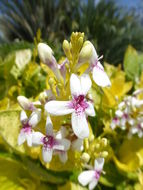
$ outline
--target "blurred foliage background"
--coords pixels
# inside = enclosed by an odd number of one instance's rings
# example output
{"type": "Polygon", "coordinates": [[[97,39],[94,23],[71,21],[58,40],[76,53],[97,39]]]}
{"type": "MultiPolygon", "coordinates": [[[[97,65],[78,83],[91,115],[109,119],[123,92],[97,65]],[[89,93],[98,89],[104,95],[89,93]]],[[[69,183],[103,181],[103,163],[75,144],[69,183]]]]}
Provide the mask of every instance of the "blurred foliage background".
{"type": "Polygon", "coordinates": [[[42,34],[41,36],[43,40],[48,42],[54,49],[58,58],[61,54],[61,47],[59,42],[61,42],[66,38],[68,38],[72,31],[78,31],[85,32],[86,38],[92,41],[98,50],[99,55],[104,55],[104,60],[111,63],[116,65],[122,63],[125,50],[130,43],[134,47],[141,52],[143,49],[143,28],[142,24],[143,20],[141,14],[139,14],[142,10],[142,3],[139,5],[138,10],[124,8],[119,6],[115,0],[82,0],[80,1],[76,0],[72,1],[68,0],[29,0],[0,0],[1,13],[0,16],[0,29],[2,33],[0,41],[2,44],[0,47],[0,56],[4,56],[11,51],[28,47],[32,48],[32,44],[36,35],[37,30],[40,29],[42,34]]]}

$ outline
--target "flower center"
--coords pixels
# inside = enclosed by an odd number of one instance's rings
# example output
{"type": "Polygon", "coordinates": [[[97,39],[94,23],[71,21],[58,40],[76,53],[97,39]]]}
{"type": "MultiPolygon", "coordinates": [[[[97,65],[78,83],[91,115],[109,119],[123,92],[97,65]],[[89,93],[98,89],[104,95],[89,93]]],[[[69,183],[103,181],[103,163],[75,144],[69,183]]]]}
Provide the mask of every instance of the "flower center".
{"type": "Polygon", "coordinates": [[[101,171],[99,171],[95,170],[95,172],[94,177],[98,180],[100,177],[101,171]]]}
{"type": "Polygon", "coordinates": [[[124,113],[123,118],[128,119],[128,114],[124,113]]]}
{"type": "Polygon", "coordinates": [[[72,103],[71,106],[71,108],[74,108],[78,114],[79,113],[84,112],[87,107],[88,109],[88,104],[86,100],[84,95],[80,95],[78,96],[74,96],[74,97],[71,103],[72,103]]]}
{"type": "Polygon", "coordinates": [[[31,133],[32,129],[28,122],[25,123],[24,122],[21,130],[23,131],[21,132],[27,133],[31,133]]]}
{"type": "Polygon", "coordinates": [[[113,120],[113,122],[118,123],[119,119],[116,117],[114,117],[113,120]]]}
{"type": "Polygon", "coordinates": [[[48,136],[48,135],[43,138],[43,143],[45,148],[51,148],[56,144],[55,140],[53,136],[48,136]]]}

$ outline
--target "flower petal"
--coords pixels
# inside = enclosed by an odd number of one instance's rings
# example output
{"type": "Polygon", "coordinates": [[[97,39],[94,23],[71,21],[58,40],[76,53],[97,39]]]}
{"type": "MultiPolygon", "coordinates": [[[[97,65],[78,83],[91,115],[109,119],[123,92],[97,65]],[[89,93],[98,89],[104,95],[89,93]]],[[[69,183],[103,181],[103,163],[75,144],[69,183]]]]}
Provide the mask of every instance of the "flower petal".
{"type": "Polygon", "coordinates": [[[122,117],[123,116],[123,112],[121,110],[117,110],[115,113],[116,116],[118,117],[122,117]]]}
{"type": "Polygon", "coordinates": [[[25,142],[26,138],[24,133],[20,133],[18,137],[18,144],[19,146],[25,142]]]}
{"type": "Polygon", "coordinates": [[[81,183],[84,187],[85,186],[91,182],[93,180],[94,176],[94,170],[90,170],[88,171],[84,171],[78,176],[78,180],[80,184],[81,183]]]}
{"type": "Polygon", "coordinates": [[[60,150],[65,151],[69,149],[70,148],[70,144],[71,144],[69,140],[65,139],[56,139],[57,144],[56,145],[55,144],[53,148],[57,150],[60,150]]]}
{"type": "Polygon", "coordinates": [[[73,112],[72,115],[72,127],[74,132],[76,136],[82,139],[83,139],[89,136],[89,131],[88,124],[87,122],[85,113],[77,114],[79,113],[73,112]]]}
{"type": "Polygon", "coordinates": [[[73,96],[77,96],[82,94],[81,83],[81,82],[78,76],[74,74],[72,74],[70,78],[70,87],[71,93],[73,96]]]}
{"type": "Polygon", "coordinates": [[[55,137],[56,139],[60,139],[64,138],[69,134],[68,130],[64,127],[62,126],[60,130],[61,131],[58,131],[55,137]]]}
{"type": "Polygon", "coordinates": [[[61,162],[65,163],[68,159],[67,152],[64,151],[59,153],[59,157],[61,161],[61,162]]]}
{"type": "Polygon", "coordinates": [[[87,102],[88,104],[88,106],[85,110],[86,114],[91,116],[95,116],[95,112],[93,104],[91,102],[87,102]]]}
{"type": "Polygon", "coordinates": [[[33,112],[32,113],[30,117],[28,122],[30,126],[35,127],[37,125],[41,118],[41,110],[39,110],[41,109],[37,110],[33,112]]]}
{"type": "Polygon", "coordinates": [[[98,183],[98,179],[97,181],[95,177],[95,179],[89,183],[89,190],[93,190],[97,184],[98,183]]]}
{"type": "Polygon", "coordinates": [[[78,138],[72,142],[72,148],[73,150],[82,151],[83,149],[83,139],[80,139],[78,138]]]}
{"type": "Polygon", "coordinates": [[[101,62],[98,62],[97,67],[96,65],[93,69],[93,79],[97,85],[101,86],[102,87],[111,86],[111,83],[108,77],[101,64],[99,63],[101,62]]]}
{"type": "Polygon", "coordinates": [[[20,114],[20,121],[23,123],[27,121],[28,119],[28,118],[26,113],[23,109],[20,114]]]}
{"type": "Polygon", "coordinates": [[[67,139],[61,139],[60,142],[64,147],[65,152],[66,151],[70,148],[71,142],[67,139]]]}
{"type": "Polygon", "coordinates": [[[26,135],[27,143],[27,144],[30,148],[32,145],[32,133],[29,133],[24,135],[26,135]]]}
{"type": "Polygon", "coordinates": [[[102,171],[104,163],[104,158],[99,158],[95,159],[94,163],[94,167],[96,171],[102,171]]]}
{"type": "Polygon", "coordinates": [[[83,95],[86,95],[91,87],[92,83],[91,84],[91,80],[89,76],[90,75],[84,74],[83,74],[80,79],[81,83],[81,90],[83,95]]]}
{"type": "Polygon", "coordinates": [[[66,115],[71,113],[75,110],[71,108],[69,108],[70,102],[71,101],[50,101],[45,104],[45,109],[49,114],[54,115],[66,115]]]}
{"type": "Polygon", "coordinates": [[[50,136],[53,136],[53,125],[51,120],[49,116],[47,116],[46,123],[46,134],[50,136]]]}
{"type": "Polygon", "coordinates": [[[51,161],[52,159],[53,149],[48,148],[44,148],[43,146],[42,150],[42,154],[44,162],[46,162],[46,163],[51,161]]]}
{"type": "Polygon", "coordinates": [[[35,146],[43,144],[42,141],[42,140],[44,136],[42,133],[38,132],[33,132],[32,135],[32,145],[35,146]]]}

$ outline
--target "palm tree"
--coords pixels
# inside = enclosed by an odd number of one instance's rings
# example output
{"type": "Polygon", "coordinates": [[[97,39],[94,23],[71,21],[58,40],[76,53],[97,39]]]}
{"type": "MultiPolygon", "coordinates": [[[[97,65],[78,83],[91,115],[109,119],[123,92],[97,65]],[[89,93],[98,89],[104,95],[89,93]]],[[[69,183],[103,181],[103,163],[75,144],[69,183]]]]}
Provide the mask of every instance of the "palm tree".
{"type": "Polygon", "coordinates": [[[45,38],[50,38],[54,39],[56,37],[60,38],[70,33],[75,26],[71,27],[71,19],[75,20],[79,15],[78,6],[79,8],[79,1],[77,0],[73,1],[67,0],[32,0],[14,0],[10,1],[4,0],[0,0],[1,11],[2,15],[0,18],[0,22],[1,28],[7,38],[7,39],[12,40],[16,38],[27,40],[32,42],[34,37],[35,36],[38,29],[40,28],[42,33],[42,37],[45,38]]]}
{"type": "Polygon", "coordinates": [[[95,0],[73,0],[75,1],[67,0],[26,0],[0,0],[1,13],[0,20],[0,27],[4,34],[8,42],[16,38],[17,38],[33,42],[34,37],[39,27],[41,30],[43,40],[47,39],[57,48],[58,41],[62,42],[61,41],[65,38],[69,37],[72,31],[78,31],[85,32],[87,38],[93,41],[94,45],[98,48],[99,55],[103,54],[105,60],[114,64],[122,63],[124,52],[128,45],[129,44],[133,45],[137,50],[143,50],[143,28],[139,21],[138,17],[136,15],[134,11],[130,12],[116,5],[115,0],[100,0],[98,5],[95,0]]]}
{"type": "Polygon", "coordinates": [[[116,1],[111,0],[105,1],[107,0],[102,0],[97,4],[96,5],[94,0],[88,0],[88,3],[83,5],[82,10],[82,17],[80,20],[80,27],[87,35],[90,40],[93,40],[93,42],[98,48],[99,54],[103,54],[105,60],[111,63],[117,64],[122,62],[125,50],[129,44],[133,45],[136,49],[141,50],[143,50],[143,28],[140,24],[138,18],[135,13],[136,12],[129,12],[124,9],[117,6],[115,2],[116,1]]]}

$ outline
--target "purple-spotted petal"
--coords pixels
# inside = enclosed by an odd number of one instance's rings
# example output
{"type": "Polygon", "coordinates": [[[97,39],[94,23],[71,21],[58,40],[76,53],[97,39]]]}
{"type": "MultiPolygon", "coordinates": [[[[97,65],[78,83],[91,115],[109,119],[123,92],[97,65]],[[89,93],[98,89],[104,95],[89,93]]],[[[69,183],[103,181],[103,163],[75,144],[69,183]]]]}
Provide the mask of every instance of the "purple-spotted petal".
{"type": "Polygon", "coordinates": [[[43,147],[42,150],[42,154],[44,162],[48,163],[49,162],[53,159],[52,158],[53,150],[52,149],[43,147]]]}
{"type": "Polygon", "coordinates": [[[78,177],[78,179],[79,183],[83,185],[84,186],[85,186],[91,182],[94,178],[94,172],[95,174],[94,170],[89,170],[87,171],[83,171],[78,177]]]}
{"type": "Polygon", "coordinates": [[[72,108],[70,108],[70,101],[50,101],[45,104],[45,109],[49,114],[54,115],[66,115],[71,113],[75,110],[72,108]]]}
{"type": "Polygon", "coordinates": [[[78,96],[82,94],[81,83],[81,82],[78,76],[74,74],[72,74],[70,78],[70,86],[71,94],[74,96],[78,96]]]}
{"type": "Polygon", "coordinates": [[[104,163],[104,158],[99,158],[95,159],[94,163],[94,167],[96,171],[102,171],[104,163]]]}
{"type": "Polygon", "coordinates": [[[44,137],[44,135],[42,133],[38,132],[33,132],[32,135],[32,145],[35,146],[43,144],[42,140],[44,137]]]}
{"type": "Polygon", "coordinates": [[[87,102],[88,106],[85,110],[85,113],[90,116],[95,116],[95,112],[93,104],[91,102],[87,102]]]}
{"type": "Polygon", "coordinates": [[[76,136],[82,139],[83,139],[89,136],[89,133],[88,122],[87,122],[85,113],[79,113],[81,114],[74,112],[72,114],[72,127],[74,132],[76,136]]]}
{"type": "Polygon", "coordinates": [[[97,184],[98,182],[99,181],[95,178],[94,180],[89,183],[89,190],[93,190],[97,184]]]}
{"type": "Polygon", "coordinates": [[[81,83],[81,86],[82,94],[86,96],[86,95],[91,87],[92,83],[91,84],[91,80],[89,76],[90,75],[84,74],[83,74],[80,79],[81,83]]]}
{"type": "Polygon", "coordinates": [[[102,87],[111,86],[111,83],[105,71],[104,70],[103,66],[100,64],[100,62],[98,62],[98,64],[94,67],[92,73],[93,71],[93,79],[97,85],[101,86],[102,87]]]}

